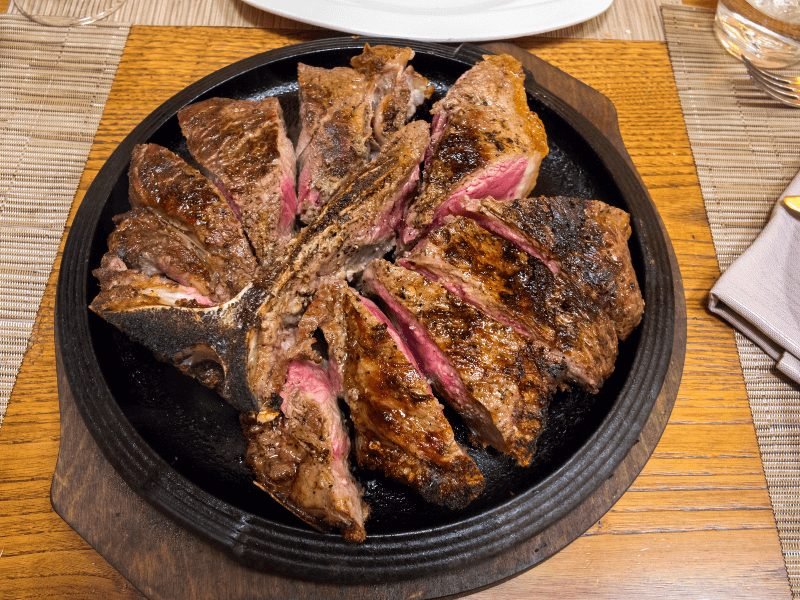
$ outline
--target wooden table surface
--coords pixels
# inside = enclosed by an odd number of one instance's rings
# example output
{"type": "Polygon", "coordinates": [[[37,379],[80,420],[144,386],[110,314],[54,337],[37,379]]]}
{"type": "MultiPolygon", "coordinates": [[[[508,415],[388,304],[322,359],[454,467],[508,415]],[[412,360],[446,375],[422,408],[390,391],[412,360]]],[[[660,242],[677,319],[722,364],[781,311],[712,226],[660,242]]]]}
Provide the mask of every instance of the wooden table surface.
{"type": "MultiPolygon", "coordinates": [[[[547,562],[499,586],[476,594],[476,598],[640,598],[787,598],[789,589],[732,331],[705,310],[707,293],[719,273],[666,48],[660,42],[546,41],[527,38],[516,42],[608,95],[617,106],[623,138],[665,222],[676,251],[684,279],[688,314],[687,360],[678,399],[663,438],[640,476],[616,505],[584,535],[547,562]]],[[[131,598],[139,594],[51,510],[48,492],[58,450],[59,426],[53,338],[54,291],[60,257],[49,282],[0,435],[0,597],[131,598]]],[[[145,115],[178,90],[211,71],[243,57],[321,34],[221,28],[133,27],[75,201],[74,210],[94,176],[116,145],[145,115]]]]}

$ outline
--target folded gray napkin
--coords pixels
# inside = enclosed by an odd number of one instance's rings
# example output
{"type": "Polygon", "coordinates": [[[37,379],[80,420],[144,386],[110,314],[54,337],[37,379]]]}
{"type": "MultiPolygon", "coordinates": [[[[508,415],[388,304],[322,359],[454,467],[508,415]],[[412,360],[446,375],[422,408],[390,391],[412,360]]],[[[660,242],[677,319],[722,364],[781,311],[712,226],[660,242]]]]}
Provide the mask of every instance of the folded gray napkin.
{"type": "Polygon", "coordinates": [[[769,222],[750,247],[728,268],[711,290],[709,305],[711,311],[725,319],[777,361],[777,369],[796,382],[800,384],[800,215],[786,207],[782,201],[785,196],[800,195],[800,173],[798,173],[776,204],[769,222]]]}

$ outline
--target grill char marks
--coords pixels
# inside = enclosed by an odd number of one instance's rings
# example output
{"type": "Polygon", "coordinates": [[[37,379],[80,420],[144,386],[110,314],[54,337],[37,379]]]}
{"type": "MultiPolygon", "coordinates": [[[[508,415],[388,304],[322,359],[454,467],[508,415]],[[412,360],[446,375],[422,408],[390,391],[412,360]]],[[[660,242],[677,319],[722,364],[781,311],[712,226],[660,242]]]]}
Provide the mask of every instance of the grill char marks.
{"type": "Polygon", "coordinates": [[[613,322],[619,339],[624,340],[640,322],[644,309],[644,303],[636,277],[627,243],[631,233],[629,216],[626,212],[599,201],[564,197],[538,197],[507,202],[466,200],[455,211],[473,218],[484,227],[510,241],[520,248],[545,261],[554,272],[561,271],[581,292],[588,299],[606,312],[613,322]]]}
{"type": "Polygon", "coordinates": [[[431,275],[449,290],[520,333],[532,338],[551,351],[556,363],[563,356],[571,379],[595,393],[613,370],[617,352],[617,339],[614,324],[605,312],[582,294],[561,272],[554,274],[544,263],[520,250],[509,242],[492,234],[469,219],[462,217],[449,217],[443,225],[434,231],[400,262],[404,265],[431,275]]]}
{"type": "Polygon", "coordinates": [[[348,541],[363,542],[365,538],[364,523],[370,511],[362,499],[363,491],[350,472],[348,462],[350,444],[336,397],[337,391],[323,367],[305,360],[295,360],[289,366],[281,395],[282,401],[280,409],[242,414],[241,421],[247,443],[246,460],[255,476],[255,484],[308,524],[322,531],[339,531],[348,541]]]}
{"type": "Polygon", "coordinates": [[[198,171],[187,164],[184,160],[165,148],[154,144],[136,145],[133,151],[129,173],[130,201],[134,207],[147,207],[182,232],[199,247],[205,250],[209,267],[219,276],[221,284],[234,293],[238,293],[253,277],[257,265],[241,227],[232,210],[210,182],[198,171]]]}
{"type": "Polygon", "coordinates": [[[438,402],[432,395],[429,386],[417,370],[413,358],[387,319],[374,304],[360,297],[341,281],[322,286],[301,323],[301,329],[321,328],[328,344],[331,360],[340,376],[344,398],[348,404],[356,435],[355,446],[357,463],[364,468],[377,471],[414,489],[427,501],[454,509],[462,508],[480,494],[484,486],[483,477],[474,462],[458,444],[438,402]]]}
{"type": "Polygon", "coordinates": [[[253,388],[260,397],[268,399],[282,380],[286,362],[281,358],[284,349],[292,344],[292,328],[319,284],[320,277],[333,276],[343,277],[362,270],[369,261],[388,252],[394,244],[394,231],[418,176],[419,166],[429,139],[427,122],[415,121],[405,126],[390,138],[377,157],[345,181],[315,221],[303,229],[288,248],[286,261],[272,283],[273,295],[259,310],[261,327],[252,370],[253,388]]]}
{"type": "Polygon", "coordinates": [[[511,456],[523,467],[531,463],[536,440],[542,429],[547,405],[563,370],[562,366],[551,362],[540,347],[449,293],[441,285],[426,280],[422,275],[379,259],[371,264],[363,278],[365,288],[380,299],[435,388],[462,417],[473,433],[474,441],[484,446],[489,445],[511,456]]]}
{"type": "Polygon", "coordinates": [[[425,173],[420,193],[406,215],[401,241],[409,246],[449,211],[450,204],[466,197],[481,198],[492,196],[502,200],[526,196],[534,186],[541,161],[548,152],[545,132],[540,120],[528,107],[524,83],[524,74],[520,63],[507,54],[487,57],[460,77],[444,98],[436,103],[431,111],[434,116],[432,142],[426,157],[425,173]]]}
{"type": "Polygon", "coordinates": [[[281,258],[282,249],[291,237],[297,203],[294,186],[295,176],[295,155],[293,147],[287,136],[281,107],[277,98],[268,98],[258,101],[213,98],[190,105],[178,112],[178,118],[190,152],[215,181],[240,219],[257,257],[262,264],[269,265],[281,258]]]}
{"type": "Polygon", "coordinates": [[[352,60],[353,68],[341,67],[326,69],[298,64],[301,131],[296,145],[300,171],[298,185],[298,210],[304,222],[311,223],[344,180],[368,161],[373,150],[381,146],[403,125],[432,90],[427,81],[405,65],[413,56],[413,50],[386,46],[365,47],[363,53],[352,60]]]}

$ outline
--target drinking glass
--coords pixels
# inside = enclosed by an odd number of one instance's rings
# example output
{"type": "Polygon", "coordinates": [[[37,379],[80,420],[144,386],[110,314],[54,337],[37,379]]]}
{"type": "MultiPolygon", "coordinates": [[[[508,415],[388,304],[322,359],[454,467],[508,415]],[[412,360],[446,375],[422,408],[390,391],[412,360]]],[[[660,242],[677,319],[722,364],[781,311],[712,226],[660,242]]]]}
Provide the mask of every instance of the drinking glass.
{"type": "Polygon", "coordinates": [[[90,24],[106,18],[125,4],[126,0],[12,0],[18,12],[34,22],[48,26],[65,27],[90,24]]]}
{"type": "Polygon", "coordinates": [[[739,58],[745,57],[759,69],[780,69],[794,65],[800,61],[800,0],[719,0],[714,25],[715,32],[720,42],[730,54],[739,58]]]}

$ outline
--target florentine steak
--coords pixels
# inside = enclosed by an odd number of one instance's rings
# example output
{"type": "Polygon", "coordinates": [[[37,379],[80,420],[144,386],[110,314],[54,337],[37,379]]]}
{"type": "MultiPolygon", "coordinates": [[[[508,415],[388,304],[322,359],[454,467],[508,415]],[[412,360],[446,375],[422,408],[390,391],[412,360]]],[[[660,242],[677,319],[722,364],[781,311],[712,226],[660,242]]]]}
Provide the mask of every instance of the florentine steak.
{"type": "Polygon", "coordinates": [[[483,227],[508,240],[521,249],[545,262],[554,273],[562,272],[580,291],[583,295],[605,311],[613,322],[619,339],[624,340],[640,322],[644,311],[644,303],[632,263],[628,243],[631,232],[629,215],[624,211],[600,201],[563,197],[539,197],[503,202],[487,199],[481,201],[469,200],[458,203],[452,211],[473,218],[483,227]]]}
{"type": "Polygon", "coordinates": [[[268,266],[282,258],[283,248],[292,236],[297,203],[295,192],[295,151],[287,136],[282,110],[277,98],[272,97],[256,101],[221,98],[213,98],[189,105],[178,112],[179,122],[191,153],[220,189],[239,218],[260,263],[268,266]]]}
{"type": "Polygon", "coordinates": [[[298,183],[298,212],[305,223],[311,222],[345,179],[364,165],[375,151],[402,127],[431,92],[427,79],[416,74],[406,63],[414,56],[411,49],[386,46],[365,47],[364,52],[352,59],[353,68],[341,67],[326,69],[298,64],[301,131],[296,145],[300,173],[298,183]]]}
{"type": "Polygon", "coordinates": [[[444,98],[434,105],[431,145],[426,156],[424,175],[420,193],[410,206],[404,220],[401,242],[408,247],[448,213],[452,204],[460,199],[492,197],[501,200],[527,196],[535,184],[541,162],[548,152],[545,130],[537,115],[529,109],[524,84],[524,74],[520,62],[508,55],[487,56],[458,79],[444,98]]]}
{"type": "Polygon", "coordinates": [[[419,175],[419,166],[429,139],[427,122],[414,121],[395,133],[383,147],[377,157],[345,181],[314,222],[302,230],[287,249],[287,258],[282,270],[272,282],[272,294],[259,311],[260,328],[251,355],[251,380],[253,389],[260,398],[269,398],[283,380],[284,351],[293,345],[294,325],[316,289],[321,277],[336,276],[343,278],[362,270],[369,261],[385,254],[394,246],[394,232],[419,175]]]}
{"type": "Polygon", "coordinates": [[[171,151],[155,144],[135,145],[132,155],[129,173],[129,199],[133,207],[147,207],[174,226],[207,253],[207,261],[211,270],[217,273],[223,285],[234,293],[238,293],[253,278],[257,264],[240,224],[227,202],[204,176],[171,151]]]}
{"type": "Polygon", "coordinates": [[[432,277],[450,291],[499,321],[512,327],[518,332],[537,341],[549,350],[557,363],[563,356],[571,379],[595,393],[613,370],[616,358],[618,341],[613,322],[603,310],[586,297],[560,272],[555,274],[540,260],[520,250],[509,242],[480,227],[471,219],[451,216],[419,243],[410,254],[398,262],[432,277]]]}
{"type": "Polygon", "coordinates": [[[485,482],[475,463],[455,440],[453,432],[428,384],[418,371],[412,355],[385,315],[370,301],[361,297],[341,281],[331,281],[321,287],[300,323],[301,330],[321,329],[327,342],[332,366],[338,373],[354,427],[356,459],[361,467],[377,471],[414,489],[427,501],[455,509],[464,507],[482,492],[485,482]]]}
{"type": "Polygon", "coordinates": [[[324,368],[308,360],[294,360],[289,364],[286,380],[280,394],[282,401],[279,410],[267,410],[242,414],[242,426],[247,443],[246,460],[255,476],[255,484],[304,521],[322,531],[340,531],[348,541],[364,542],[365,534],[364,523],[370,510],[362,499],[363,491],[350,472],[348,461],[350,444],[337,401],[337,391],[324,368]]]}
{"type": "Polygon", "coordinates": [[[375,260],[366,270],[362,279],[365,290],[378,298],[436,389],[455,411],[460,414],[472,432],[473,441],[483,446],[489,445],[511,456],[523,467],[530,464],[538,437],[543,427],[546,408],[564,369],[563,364],[554,364],[540,347],[508,327],[497,322],[417,273],[381,260],[375,260]]]}

